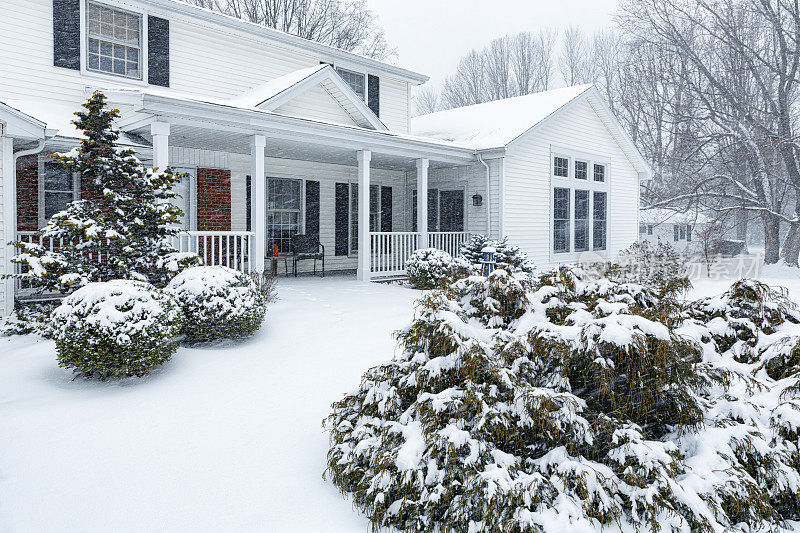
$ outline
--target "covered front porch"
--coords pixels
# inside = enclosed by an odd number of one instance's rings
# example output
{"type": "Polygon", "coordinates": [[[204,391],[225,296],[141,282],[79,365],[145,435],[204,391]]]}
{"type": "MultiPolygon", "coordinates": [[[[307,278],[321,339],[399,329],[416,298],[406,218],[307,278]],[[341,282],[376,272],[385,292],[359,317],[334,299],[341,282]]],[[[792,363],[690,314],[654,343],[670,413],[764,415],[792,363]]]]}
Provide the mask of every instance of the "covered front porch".
{"type": "MultiPolygon", "coordinates": [[[[182,251],[198,252],[208,264],[220,264],[248,272],[268,270],[277,250],[279,273],[285,272],[284,258],[291,255],[291,237],[296,234],[315,235],[324,248],[327,271],[355,271],[360,280],[403,276],[405,262],[416,248],[435,247],[456,255],[459,245],[473,233],[487,233],[488,177],[471,150],[385,132],[334,125],[258,111],[225,108],[219,105],[143,94],[120,124],[124,131],[153,145],[149,163],[158,168],[171,166],[191,177],[180,185],[182,207],[187,216],[176,246],[182,251]]],[[[312,270],[313,261],[298,264],[301,271],[312,270]]]]}

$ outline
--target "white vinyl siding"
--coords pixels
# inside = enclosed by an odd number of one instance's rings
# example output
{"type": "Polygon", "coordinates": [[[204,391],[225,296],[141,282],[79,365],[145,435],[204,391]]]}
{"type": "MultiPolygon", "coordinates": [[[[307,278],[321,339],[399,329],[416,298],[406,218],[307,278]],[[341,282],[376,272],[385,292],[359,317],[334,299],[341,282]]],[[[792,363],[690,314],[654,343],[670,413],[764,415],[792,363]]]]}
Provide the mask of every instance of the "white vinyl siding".
{"type": "Polygon", "coordinates": [[[328,92],[323,86],[317,85],[277,108],[274,113],[351,126],[358,126],[356,122],[345,110],[328,92]]]}
{"type": "MultiPolygon", "coordinates": [[[[275,41],[258,38],[238,30],[199,21],[155,7],[147,7],[134,0],[119,1],[128,11],[154,15],[170,19],[170,88],[163,90],[180,94],[218,99],[230,98],[268,81],[296,70],[317,65],[325,58],[318,53],[275,41]]],[[[114,86],[140,88],[146,85],[143,81],[53,67],[53,45],[52,0],[27,0],[23,2],[0,0],[0,73],[0,93],[7,104],[47,100],[49,106],[66,106],[74,112],[85,99],[84,87],[107,84],[112,80],[114,86]]],[[[381,119],[390,129],[400,132],[408,132],[408,82],[380,72],[371,72],[366,67],[364,72],[378,75],[381,80],[381,119]]],[[[68,112],[63,118],[63,125],[50,124],[47,126],[65,126],[73,117],[68,112]]],[[[142,60],[147,58],[146,41],[143,37],[142,60]]],[[[146,28],[146,16],[142,22],[146,28]]]]}
{"type": "MultiPolygon", "coordinates": [[[[611,222],[607,223],[606,250],[598,252],[608,258],[614,258],[620,250],[635,242],[638,236],[638,173],[587,98],[558,113],[535,131],[521,138],[509,147],[505,159],[504,181],[505,185],[504,230],[510,241],[521,246],[538,266],[544,267],[561,262],[576,260],[579,253],[557,254],[552,251],[552,188],[565,186],[573,189],[607,190],[608,194],[606,219],[611,222]],[[607,158],[604,183],[596,183],[592,180],[577,180],[572,177],[561,179],[557,185],[552,175],[553,155],[559,155],[559,149],[566,149],[577,153],[594,154],[607,158]]],[[[573,159],[592,161],[589,157],[573,156],[573,159]]]]}

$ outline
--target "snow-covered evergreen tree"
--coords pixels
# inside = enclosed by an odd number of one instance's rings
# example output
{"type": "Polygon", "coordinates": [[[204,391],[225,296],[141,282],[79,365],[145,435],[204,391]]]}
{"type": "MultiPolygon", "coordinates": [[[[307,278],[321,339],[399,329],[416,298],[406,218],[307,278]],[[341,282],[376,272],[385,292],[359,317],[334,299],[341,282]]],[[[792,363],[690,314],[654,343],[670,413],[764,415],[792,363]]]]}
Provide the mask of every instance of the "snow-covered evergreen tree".
{"type": "Polygon", "coordinates": [[[471,235],[470,241],[463,242],[459,248],[459,258],[475,268],[481,268],[482,250],[487,246],[495,248],[495,259],[497,267],[506,269],[513,272],[518,272],[533,273],[534,266],[525,253],[517,246],[509,244],[506,237],[500,240],[493,240],[482,234],[471,235]]]}
{"type": "Polygon", "coordinates": [[[52,158],[80,177],[84,198],[69,204],[67,209],[54,215],[37,234],[47,242],[63,243],[53,250],[31,243],[15,243],[22,251],[11,260],[28,267],[22,277],[42,291],[68,292],[91,282],[125,279],[146,281],[162,287],[176,273],[186,267],[199,264],[200,260],[196,254],[180,253],[172,247],[170,238],[180,232],[177,223],[183,215],[181,210],[169,201],[177,195],[172,190],[181,177],[170,169],[146,169],[137,158],[134,151],[116,147],[120,134],[111,124],[119,115],[118,110],[107,108],[105,95],[97,90],[83,105],[85,111],[76,113],[77,118],[73,123],[85,133],[79,148],[52,158]]]}
{"type": "MultiPolygon", "coordinates": [[[[524,532],[599,531],[737,531],[776,530],[786,521],[800,518],[800,479],[798,447],[800,412],[793,387],[797,379],[772,380],[756,365],[744,366],[715,340],[737,322],[736,298],[753,296],[770,308],[784,304],[769,300],[772,294],[735,289],[721,301],[692,304],[688,313],[674,291],[686,286],[677,280],[657,287],[588,278],[578,269],[563,268],[534,279],[500,269],[488,277],[472,276],[421,299],[413,324],[398,334],[402,350],[393,360],[367,371],[356,389],[334,404],[326,423],[331,439],[326,475],[369,516],[373,526],[406,531],[524,532]],[[712,319],[703,312],[718,313],[724,307],[732,308],[712,319]]],[[[778,341],[797,350],[800,328],[789,319],[765,329],[756,321],[759,352],[768,351],[778,341]]]]}

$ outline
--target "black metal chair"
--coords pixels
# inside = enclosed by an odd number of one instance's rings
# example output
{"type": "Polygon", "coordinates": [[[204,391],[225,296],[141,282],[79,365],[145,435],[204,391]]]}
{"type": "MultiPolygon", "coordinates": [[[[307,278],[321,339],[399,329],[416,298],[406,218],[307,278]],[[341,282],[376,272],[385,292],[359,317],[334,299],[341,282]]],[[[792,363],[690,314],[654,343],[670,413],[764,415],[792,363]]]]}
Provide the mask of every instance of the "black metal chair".
{"type": "Polygon", "coordinates": [[[321,260],[322,264],[322,278],[325,274],[325,260],[324,247],[316,236],[297,234],[291,237],[291,248],[294,276],[297,277],[297,262],[303,260],[314,260],[314,274],[316,274],[316,268],[317,260],[321,260]]]}

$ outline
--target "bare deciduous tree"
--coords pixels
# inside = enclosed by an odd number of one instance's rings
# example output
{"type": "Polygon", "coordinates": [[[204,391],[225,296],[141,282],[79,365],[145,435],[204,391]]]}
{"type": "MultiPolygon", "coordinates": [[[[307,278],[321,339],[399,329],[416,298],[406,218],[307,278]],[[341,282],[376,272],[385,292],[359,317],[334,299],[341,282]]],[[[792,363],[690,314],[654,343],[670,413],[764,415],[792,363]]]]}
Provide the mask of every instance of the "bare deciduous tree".
{"type": "Polygon", "coordinates": [[[366,0],[183,0],[189,3],[228,14],[236,17],[341,49],[378,59],[385,59],[394,55],[394,50],[389,47],[376,16],[366,5],[366,0]]]}
{"type": "Polygon", "coordinates": [[[432,113],[442,110],[441,99],[438,91],[432,86],[424,85],[416,88],[413,97],[413,114],[416,116],[432,113]]]}

